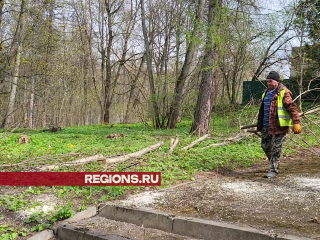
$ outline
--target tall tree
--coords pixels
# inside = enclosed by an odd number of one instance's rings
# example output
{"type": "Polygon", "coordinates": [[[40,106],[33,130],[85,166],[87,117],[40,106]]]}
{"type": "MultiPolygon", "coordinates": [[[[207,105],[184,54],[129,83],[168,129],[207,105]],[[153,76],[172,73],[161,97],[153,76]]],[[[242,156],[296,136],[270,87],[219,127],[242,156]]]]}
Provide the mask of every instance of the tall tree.
{"type": "Polygon", "coordinates": [[[193,30],[190,36],[183,66],[179,76],[176,82],[174,93],[174,97],[172,102],[170,108],[167,127],[170,128],[175,128],[179,118],[181,105],[182,100],[185,86],[185,82],[190,73],[190,69],[194,59],[199,43],[201,24],[204,14],[204,10],[205,0],[197,0],[197,8],[196,15],[194,21],[194,25],[193,30]]]}
{"type": "MultiPolygon", "coordinates": [[[[300,47],[298,56],[296,56],[298,61],[301,63],[303,61],[306,63],[303,70],[303,78],[307,79],[311,79],[315,77],[319,77],[320,57],[319,55],[320,51],[320,24],[319,20],[320,16],[320,0],[300,0],[295,12],[296,15],[295,20],[295,29],[297,30],[300,40],[300,47]]],[[[298,66],[302,67],[302,64],[299,64],[298,66]]]]}
{"type": "Polygon", "coordinates": [[[217,66],[215,66],[218,52],[217,51],[216,44],[214,41],[216,32],[215,31],[216,28],[214,18],[215,20],[215,11],[218,11],[221,1],[219,0],[210,0],[208,6],[207,29],[207,33],[205,49],[204,55],[201,66],[201,82],[198,97],[197,104],[195,109],[194,118],[190,132],[196,135],[200,135],[201,136],[208,133],[210,129],[211,112],[213,105],[213,96],[214,98],[216,76],[217,66]]]}
{"type": "Polygon", "coordinates": [[[224,6],[220,14],[222,16],[219,22],[219,59],[218,64],[220,71],[221,80],[219,86],[221,88],[217,104],[230,104],[234,106],[238,103],[242,82],[246,79],[250,79],[252,72],[252,68],[254,64],[254,53],[252,52],[253,40],[257,38],[258,33],[253,23],[253,18],[251,15],[254,9],[243,2],[237,1],[231,6],[224,6]]]}
{"type": "Polygon", "coordinates": [[[160,113],[158,105],[156,99],[156,94],[154,80],[152,66],[152,57],[147,29],[145,13],[145,9],[144,0],[140,0],[141,10],[141,18],[143,34],[144,42],[145,43],[146,57],[147,68],[149,83],[151,103],[153,108],[153,119],[155,123],[155,127],[157,128],[161,127],[160,117],[160,113]]]}
{"type": "Polygon", "coordinates": [[[12,46],[12,50],[13,52],[15,48],[16,54],[13,75],[11,84],[11,88],[8,106],[6,114],[3,125],[6,129],[6,127],[10,127],[13,123],[13,115],[15,108],[14,109],[15,104],[17,89],[18,80],[20,72],[20,66],[21,58],[23,43],[23,31],[24,21],[23,17],[25,9],[26,1],[27,0],[21,0],[19,16],[12,46]]]}
{"type": "Polygon", "coordinates": [[[4,5],[4,0],[0,0],[0,92],[1,92],[4,82],[4,78],[3,74],[4,70],[3,68],[5,64],[4,61],[5,61],[5,57],[3,49],[4,49],[3,43],[2,40],[2,29],[1,31],[2,25],[2,13],[4,5]]]}

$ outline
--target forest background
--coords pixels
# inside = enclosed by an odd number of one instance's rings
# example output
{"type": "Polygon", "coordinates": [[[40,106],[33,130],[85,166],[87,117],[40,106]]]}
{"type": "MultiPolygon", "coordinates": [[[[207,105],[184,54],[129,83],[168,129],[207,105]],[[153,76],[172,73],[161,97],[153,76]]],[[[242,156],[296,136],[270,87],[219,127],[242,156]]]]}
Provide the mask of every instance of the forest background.
{"type": "Polygon", "coordinates": [[[256,0],[200,0],[192,1],[150,0],[146,1],[134,0],[96,0],[67,1],[57,0],[0,0],[0,128],[24,127],[29,128],[43,128],[52,125],[64,126],[89,125],[104,123],[125,123],[142,122],[147,124],[151,120],[155,128],[175,128],[177,123],[185,116],[194,121],[190,131],[202,135],[209,132],[211,113],[214,106],[236,107],[241,101],[243,81],[256,81],[264,79],[269,70],[277,70],[284,76],[288,75],[288,65],[292,68],[301,91],[303,87],[302,80],[309,81],[317,75],[318,62],[316,58],[318,35],[318,1],[280,1],[268,2],[256,0]],[[302,64],[292,67],[293,60],[302,64]],[[298,47],[294,55],[292,55],[292,47],[298,47]]]}

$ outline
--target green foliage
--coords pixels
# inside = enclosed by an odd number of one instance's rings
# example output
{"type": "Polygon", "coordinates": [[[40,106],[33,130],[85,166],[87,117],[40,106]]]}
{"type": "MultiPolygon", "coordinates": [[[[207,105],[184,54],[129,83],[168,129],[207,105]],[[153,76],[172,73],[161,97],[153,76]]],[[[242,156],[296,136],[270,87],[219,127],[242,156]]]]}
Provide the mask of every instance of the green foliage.
{"type": "Polygon", "coordinates": [[[54,223],[54,222],[69,218],[73,216],[74,216],[75,212],[72,209],[71,204],[67,204],[67,205],[61,207],[54,215],[49,218],[48,219],[50,223],[54,223]]]}
{"type": "Polygon", "coordinates": [[[37,225],[33,227],[32,227],[31,231],[33,232],[37,231],[38,232],[42,231],[46,229],[50,229],[51,228],[51,224],[43,223],[37,225]]]}
{"type": "Polygon", "coordinates": [[[298,61],[302,61],[303,55],[305,59],[305,65],[303,70],[304,78],[310,80],[314,77],[318,77],[318,71],[320,64],[320,56],[319,58],[320,49],[319,45],[320,39],[320,25],[319,21],[320,13],[320,4],[318,0],[300,0],[295,13],[296,16],[295,21],[295,26],[297,31],[307,37],[309,41],[300,51],[299,56],[292,56],[294,57],[298,57],[298,61]]]}
{"type": "Polygon", "coordinates": [[[42,211],[40,212],[36,212],[31,214],[30,217],[25,220],[25,223],[42,223],[43,218],[47,215],[47,214],[42,211]]]}
{"type": "Polygon", "coordinates": [[[21,210],[23,208],[27,205],[28,201],[26,200],[24,200],[24,196],[22,195],[18,195],[20,196],[4,196],[0,198],[0,204],[5,206],[8,210],[15,211],[21,210]]]}
{"type": "MultiPolygon", "coordinates": [[[[177,129],[151,129],[142,124],[116,124],[111,127],[102,125],[75,127],[64,128],[63,131],[54,134],[37,130],[20,130],[0,140],[0,155],[4,156],[4,161],[20,162],[34,157],[49,156],[57,154],[76,153],[90,155],[101,153],[106,156],[115,155],[120,155],[137,151],[161,141],[165,141],[165,145],[155,151],[146,154],[138,159],[134,159],[134,164],[130,161],[115,165],[109,171],[121,171],[161,172],[162,182],[162,187],[169,186],[179,181],[194,180],[193,175],[200,171],[218,171],[222,167],[232,169],[240,166],[247,167],[266,158],[260,146],[260,139],[253,135],[244,139],[237,143],[224,146],[203,148],[212,144],[219,143],[225,139],[239,134],[239,125],[251,124],[256,120],[257,106],[248,107],[219,105],[214,108],[212,117],[211,130],[212,138],[205,140],[187,151],[181,149],[199,137],[189,135],[192,120],[187,118],[177,124],[177,129]],[[17,143],[20,133],[25,133],[31,136],[31,143],[27,145],[21,145],[17,143]],[[169,154],[169,140],[174,137],[179,137],[180,141],[173,153],[169,154]],[[123,134],[127,136],[114,139],[106,138],[112,133],[123,134]],[[46,146],[50,140],[51,149],[46,146]]],[[[68,202],[77,198],[80,204],[74,208],[79,211],[83,210],[90,204],[95,204],[100,201],[107,201],[119,198],[129,190],[134,190],[140,188],[131,186],[61,186],[49,188],[45,187],[30,187],[17,196],[0,196],[0,204],[10,210],[15,211],[37,205],[37,202],[31,203],[26,199],[31,196],[53,191],[61,202],[68,202]]],[[[32,215],[27,221],[33,224],[46,224],[48,220],[51,223],[71,216],[73,212],[70,205],[63,207],[56,213],[52,215],[45,221],[43,215],[32,215]]],[[[317,135],[318,128],[312,126],[304,128],[304,139],[312,145],[316,145],[317,141],[311,130],[317,135]]],[[[80,166],[82,171],[105,171],[105,166],[97,162],[80,166]]],[[[79,171],[79,168],[65,167],[58,171],[79,171]]],[[[77,158],[67,157],[63,161],[74,160],[77,158]]],[[[49,159],[46,164],[55,163],[57,159],[53,158],[52,163],[49,159]]],[[[288,153],[293,150],[284,148],[284,154],[288,153]]]]}
{"type": "Polygon", "coordinates": [[[26,190],[25,190],[23,194],[26,196],[34,195],[38,195],[42,193],[48,191],[43,187],[31,187],[31,186],[26,190]]]}
{"type": "Polygon", "coordinates": [[[86,201],[85,199],[82,203],[82,205],[77,208],[77,212],[78,210],[79,212],[87,209],[88,208],[86,202],[86,201]]]}
{"type": "Polygon", "coordinates": [[[26,237],[27,233],[27,230],[25,228],[15,227],[11,227],[8,225],[0,225],[0,240],[11,240],[15,239],[19,236],[26,237]]]}
{"type": "Polygon", "coordinates": [[[35,232],[35,231],[39,232],[46,229],[50,229],[52,225],[48,223],[47,223],[45,218],[47,215],[47,213],[45,213],[42,211],[40,212],[36,212],[31,214],[25,221],[26,224],[36,224],[31,228],[31,232],[35,232]]]}

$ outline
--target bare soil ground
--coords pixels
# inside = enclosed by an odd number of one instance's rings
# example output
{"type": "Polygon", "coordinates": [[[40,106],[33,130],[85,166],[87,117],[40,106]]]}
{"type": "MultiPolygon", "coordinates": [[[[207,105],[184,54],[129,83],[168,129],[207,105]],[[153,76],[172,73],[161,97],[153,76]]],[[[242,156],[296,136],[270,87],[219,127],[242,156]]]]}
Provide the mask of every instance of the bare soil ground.
{"type": "Polygon", "coordinates": [[[292,156],[285,156],[282,160],[280,168],[281,172],[276,178],[268,179],[264,178],[268,168],[268,162],[266,161],[246,169],[239,169],[233,170],[221,169],[217,172],[200,174],[196,181],[169,189],[160,197],[155,198],[153,207],[157,209],[179,215],[190,216],[227,222],[245,226],[255,227],[273,234],[289,234],[320,239],[320,157],[310,153],[306,150],[292,156]]]}

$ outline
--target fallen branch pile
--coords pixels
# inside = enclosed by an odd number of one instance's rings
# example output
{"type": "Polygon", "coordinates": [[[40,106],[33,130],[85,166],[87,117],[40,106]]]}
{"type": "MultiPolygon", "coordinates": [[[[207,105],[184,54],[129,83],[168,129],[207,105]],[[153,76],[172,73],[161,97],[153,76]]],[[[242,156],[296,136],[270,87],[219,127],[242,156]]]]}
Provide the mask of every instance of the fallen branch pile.
{"type": "Polygon", "coordinates": [[[179,141],[179,138],[174,138],[176,139],[171,138],[170,142],[169,153],[172,153],[174,149],[177,145],[179,141]]]}
{"type": "Polygon", "coordinates": [[[224,146],[227,145],[235,143],[240,141],[245,138],[249,136],[248,134],[241,134],[241,133],[236,136],[231,138],[224,139],[222,143],[215,143],[208,146],[202,148],[202,149],[206,149],[212,147],[224,146]]]}
{"type": "Polygon", "coordinates": [[[145,154],[154,150],[161,147],[164,143],[165,142],[161,141],[156,144],[153,145],[145,148],[139,151],[132,153],[120,156],[119,155],[106,157],[101,154],[100,154],[79,159],[74,161],[61,163],[59,164],[49,165],[40,167],[39,169],[43,171],[52,170],[56,168],[58,168],[62,166],[76,166],[85,164],[91,162],[98,161],[102,161],[106,166],[106,164],[115,163],[120,163],[128,160],[132,158],[138,158],[145,154]]]}
{"type": "MultiPolygon", "coordinates": [[[[307,111],[303,113],[299,113],[299,116],[302,117],[306,117],[306,115],[320,111],[320,107],[318,108],[317,108],[307,111]]],[[[252,124],[248,125],[240,126],[240,129],[243,130],[252,128],[257,127],[257,124],[252,124]]],[[[255,132],[257,131],[251,130],[249,131],[248,129],[247,132],[257,133],[255,132]]],[[[319,125],[316,126],[320,127],[319,125]]]]}
{"type": "MultiPolygon", "coordinates": [[[[311,124],[320,128],[319,124],[308,117],[307,116],[307,115],[318,112],[320,111],[320,106],[316,108],[302,113],[299,113],[300,117],[304,119],[307,122],[304,124],[304,128],[315,137],[315,139],[320,145],[320,139],[309,126],[311,124]]],[[[287,135],[287,139],[295,144],[295,145],[300,147],[304,149],[307,149],[314,154],[319,155],[320,153],[318,149],[314,147],[310,144],[303,138],[298,135],[295,135],[295,140],[292,136],[292,134],[288,134],[290,135],[287,135]],[[306,146],[303,145],[305,144],[306,146]]],[[[252,124],[250,125],[240,126],[240,130],[245,130],[245,132],[252,133],[253,133],[261,137],[261,135],[259,135],[257,130],[251,128],[256,128],[257,126],[256,124],[252,124]]]]}
{"type": "Polygon", "coordinates": [[[187,150],[191,148],[199,143],[209,137],[209,134],[207,134],[194,141],[190,144],[184,147],[183,150],[187,150]]]}

